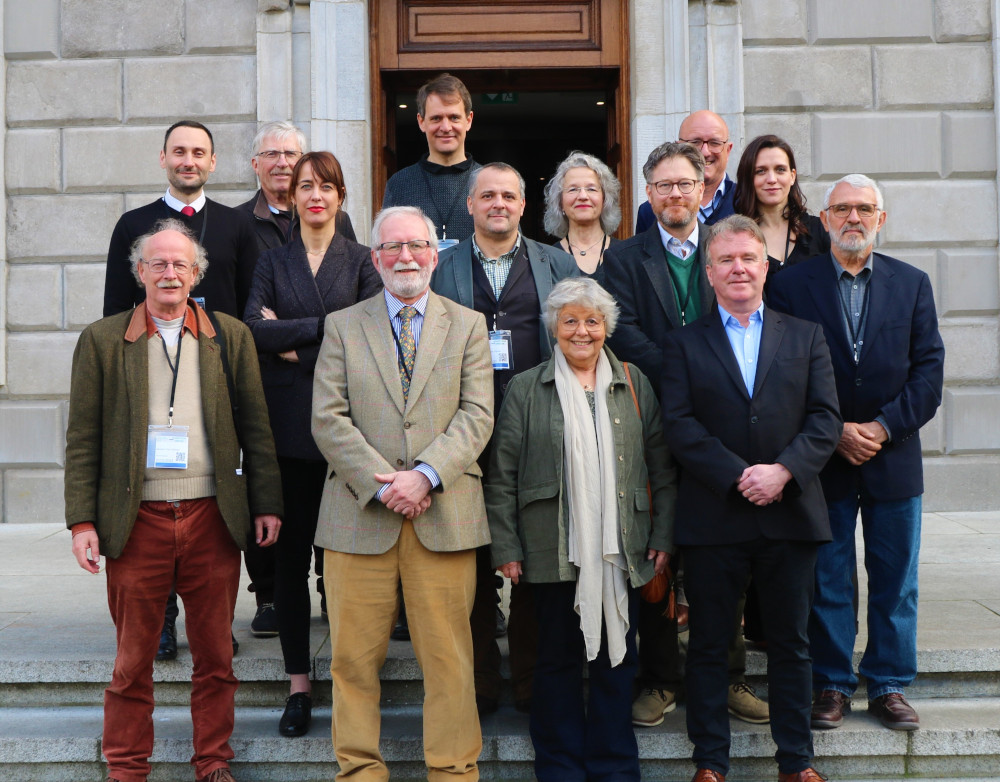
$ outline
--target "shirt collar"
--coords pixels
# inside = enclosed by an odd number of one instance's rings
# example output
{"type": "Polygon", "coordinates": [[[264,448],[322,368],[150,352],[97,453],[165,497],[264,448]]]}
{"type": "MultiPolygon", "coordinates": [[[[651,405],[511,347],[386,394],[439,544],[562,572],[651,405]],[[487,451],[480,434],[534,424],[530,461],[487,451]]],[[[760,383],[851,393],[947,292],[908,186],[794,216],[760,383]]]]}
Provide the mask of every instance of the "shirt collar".
{"type": "Polygon", "coordinates": [[[496,262],[508,259],[513,259],[517,254],[519,250],[521,242],[521,233],[518,231],[515,242],[512,249],[498,257],[492,259],[487,257],[481,250],[476,242],[474,233],[472,237],[472,241],[474,253],[480,262],[496,262]]]}
{"type": "Polygon", "coordinates": [[[668,233],[661,223],[657,219],[656,224],[659,230],[663,246],[668,250],[672,246],[677,245],[682,246],[689,246],[693,249],[697,249],[699,237],[699,223],[696,219],[694,227],[688,238],[682,241],[668,233]]]}
{"type": "Polygon", "coordinates": [[[835,269],[836,277],[839,281],[845,273],[853,278],[862,275],[867,269],[869,277],[873,272],[873,264],[875,252],[870,252],[864,267],[859,271],[857,275],[851,275],[837,260],[835,256],[831,252],[830,256],[835,269]]]}
{"type": "Polygon", "coordinates": [[[450,166],[444,166],[429,160],[429,153],[425,153],[419,162],[420,166],[425,169],[428,173],[436,175],[449,173],[457,171],[462,172],[467,171],[473,164],[473,160],[471,156],[467,155],[465,160],[450,166]]]}
{"type": "MultiPolygon", "coordinates": [[[[742,327],[737,318],[724,309],[720,303],[718,310],[723,326],[727,328],[730,324],[730,319],[736,325],[742,327]]],[[[755,321],[761,323],[763,322],[764,305],[763,301],[758,308],[750,314],[750,322],[753,323],[755,321]]]]}
{"type": "Polygon", "coordinates": [[[385,300],[390,318],[395,318],[405,306],[413,306],[422,318],[425,314],[429,296],[429,289],[425,292],[418,301],[411,305],[408,305],[401,301],[384,287],[383,291],[385,300]]]}
{"type": "Polygon", "coordinates": [[[201,211],[206,202],[207,198],[203,190],[197,199],[196,199],[188,205],[173,196],[168,188],[163,198],[164,202],[173,210],[179,212],[186,206],[190,206],[194,209],[196,213],[201,211]]]}
{"type": "MultiPolygon", "coordinates": [[[[194,310],[191,305],[191,301],[189,298],[189,305],[185,308],[184,321],[182,325],[182,330],[187,329],[197,339],[199,335],[197,318],[194,310]]],[[[152,318],[147,307],[145,311],[146,329],[147,337],[151,337],[157,333],[158,329],[152,318]]]]}

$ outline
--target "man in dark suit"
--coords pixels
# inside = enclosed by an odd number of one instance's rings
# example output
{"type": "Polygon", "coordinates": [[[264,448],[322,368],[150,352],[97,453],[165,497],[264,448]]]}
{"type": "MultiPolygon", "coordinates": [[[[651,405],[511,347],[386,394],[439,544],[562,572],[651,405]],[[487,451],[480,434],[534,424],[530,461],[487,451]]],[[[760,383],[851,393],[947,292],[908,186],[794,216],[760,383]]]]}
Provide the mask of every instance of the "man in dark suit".
{"type": "MultiPolygon", "coordinates": [[[[541,320],[541,307],[554,285],[564,277],[578,276],[579,270],[571,256],[559,249],[530,240],[520,233],[520,221],[525,208],[525,183],[516,169],[504,163],[491,163],[473,172],[466,207],[474,223],[474,234],[443,253],[430,283],[434,292],[484,314],[492,338],[507,346],[503,360],[494,362],[493,386],[495,407],[499,410],[506,387],[515,374],[531,368],[551,357],[553,337],[541,320]]],[[[499,647],[495,638],[498,621],[496,570],[492,565],[488,546],[477,551],[477,580],[476,599],[471,618],[473,638],[477,703],[481,714],[493,712],[498,706],[501,684],[499,647]]],[[[516,706],[525,712],[530,704],[537,632],[529,584],[523,581],[512,586],[509,619],[509,644],[512,687],[516,706]]],[[[484,472],[488,467],[491,451],[489,444],[478,459],[484,472]]]]}
{"type": "Polygon", "coordinates": [[[809,626],[815,699],[812,714],[812,727],[835,728],[841,724],[859,680],[852,667],[856,630],[851,573],[856,569],[855,530],[859,509],[865,536],[865,562],[868,578],[868,644],[858,670],[867,680],[868,709],[889,729],[912,730],[920,726],[917,713],[902,696],[916,674],[918,563],[921,524],[922,466],[919,428],[932,418],[942,399],[944,352],[928,275],[894,258],[873,252],[874,242],[886,219],[881,192],[870,178],[855,173],[836,182],[827,192],[820,217],[831,238],[831,255],[818,256],[781,273],[768,295],[773,308],[821,323],[831,348],[844,431],[836,453],[821,475],[834,541],[822,549],[817,565],[815,602],[809,626]]]}
{"type": "Polygon", "coordinates": [[[728,771],[730,734],[726,702],[727,669],[726,648],[748,577],[753,576],[765,612],[772,739],[776,742],[780,782],[818,782],[822,779],[812,767],[813,753],[809,721],[810,677],[807,630],[818,544],[830,540],[830,528],[818,474],[837,446],[842,428],[829,352],[820,326],[777,313],[761,304],[767,265],[764,237],[754,220],[734,214],[706,230],[707,274],[719,306],[685,329],[672,331],[664,347],[662,405],[667,445],[682,467],[677,505],[675,540],[685,560],[685,584],[691,609],[686,679],[688,732],[697,769],[693,782],[721,782],[728,771]]]}
{"type": "MultiPolygon", "coordinates": [[[[705,158],[705,189],[702,195],[698,218],[701,223],[710,225],[734,213],[735,184],[726,172],[733,144],[729,139],[729,130],[723,118],[712,111],[698,110],[687,116],[680,125],[678,141],[691,144],[701,151],[705,158]]],[[[650,203],[646,202],[638,208],[635,235],[642,234],[657,221],[650,203]]]]}
{"type": "MultiPolygon", "coordinates": [[[[662,347],[669,332],[691,322],[710,310],[714,296],[703,268],[705,254],[698,214],[704,188],[705,164],[702,154],[692,145],[670,141],[653,150],[643,167],[648,198],[658,221],[644,233],[610,248],[605,255],[605,285],[618,301],[621,311],[618,326],[608,343],[621,360],[635,363],[648,377],[659,378],[662,372],[662,347]]],[[[681,677],[676,620],[664,617],[665,604],[641,603],[639,623],[640,653],[639,694],[633,706],[633,724],[640,726],[656,726],[675,706],[681,677]]],[[[747,722],[767,723],[768,705],[759,699],[745,679],[745,648],[741,629],[742,610],[734,621],[730,657],[731,683],[728,700],[731,713],[747,722]]]]}

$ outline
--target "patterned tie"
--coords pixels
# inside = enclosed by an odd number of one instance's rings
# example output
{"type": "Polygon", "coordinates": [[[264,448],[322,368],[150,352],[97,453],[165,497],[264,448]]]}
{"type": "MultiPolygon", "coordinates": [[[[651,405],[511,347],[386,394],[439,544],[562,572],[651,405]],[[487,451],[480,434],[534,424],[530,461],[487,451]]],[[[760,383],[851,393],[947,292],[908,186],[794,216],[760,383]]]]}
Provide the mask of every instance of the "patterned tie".
{"type": "Polygon", "coordinates": [[[412,328],[412,320],[417,314],[417,310],[411,306],[405,306],[398,313],[401,323],[399,338],[400,353],[398,358],[399,362],[399,369],[404,399],[404,404],[407,400],[414,366],[416,348],[412,328]]]}
{"type": "Polygon", "coordinates": [[[195,210],[191,205],[186,205],[181,209],[181,213],[185,216],[190,217],[195,214],[195,210]]]}

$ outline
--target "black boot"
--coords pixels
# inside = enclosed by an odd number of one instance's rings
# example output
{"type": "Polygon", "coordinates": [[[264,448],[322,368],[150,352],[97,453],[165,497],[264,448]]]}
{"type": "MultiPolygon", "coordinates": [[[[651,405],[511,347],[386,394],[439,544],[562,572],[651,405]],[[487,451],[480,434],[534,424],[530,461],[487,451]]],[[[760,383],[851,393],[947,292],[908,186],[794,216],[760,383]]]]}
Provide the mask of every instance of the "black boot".
{"type": "Polygon", "coordinates": [[[174,618],[165,618],[162,630],[158,649],[155,660],[160,661],[172,660],[176,659],[178,653],[175,624],[174,618]]]}

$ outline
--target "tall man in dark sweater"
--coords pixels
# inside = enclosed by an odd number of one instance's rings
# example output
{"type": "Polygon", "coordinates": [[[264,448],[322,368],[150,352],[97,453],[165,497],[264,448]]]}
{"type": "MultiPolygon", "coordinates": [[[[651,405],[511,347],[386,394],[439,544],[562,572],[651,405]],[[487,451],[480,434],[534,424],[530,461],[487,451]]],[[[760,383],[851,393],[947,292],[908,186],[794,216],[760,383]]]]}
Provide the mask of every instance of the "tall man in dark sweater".
{"type": "Polygon", "coordinates": [[[170,217],[178,219],[193,231],[205,248],[210,262],[209,271],[192,292],[193,297],[204,299],[205,308],[241,318],[248,294],[258,253],[257,241],[249,217],[206,197],[202,188],[217,165],[212,134],[203,124],[183,119],[167,129],[159,163],[166,172],[169,186],[164,196],[145,206],[126,212],[119,220],[113,232],[108,252],[103,313],[107,316],[130,309],[145,299],[145,291],[137,286],[129,267],[129,251],[134,240],[144,234],[158,221],[170,217]]]}
{"type": "Polygon", "coordinates": [[[428,152],[420,161],[395,173],[387,182],[382,208],[394,206],[417,206],[435,223],[439,243],[439,251],[443,251],[470,236],[475,228],[465,205],[472,174],[480,167],[465,152],[465,139],[473,119],[471,94],[457,77],[442,73],[424,84],[417,94],[418,125],[427,138],[428,152]]]}
{"type": "MultiPolygon", "coordinates": [[[[209,265],[204,276],[192,290],[192,296],[207,310],[218,311],[242,320],[258,254],[258,246],[250,216],[207,198],[203,188],[216,163],[212,134],[207,127],[193,120],[182,120],[173,124],[165,133],[159,163],[166,173],[169,186],[164,196],[149,204],[124,213],[113,231],[108,253],[103,312],[105,317],[131,309],[145,299],[146,291],[137,285],[131,269],[130,254],[133,241],[149,232],[153,225],[165,218],[176,218],[191,230],[205,249],[209,265]]],[[[273,612],[273,553],[248,542],[245,557],[259,608],[250,629],[254,634],[268,637],[277,636],[276,618],[273,612]]],[[[174,623],[178,612],[175,594],[171,592],[157,659],[173,659],[177,653],[174,623]]],[[[239,647],[234,636],[234,651],[239,647]]]]}
{"type": "MultiPolygon", "coordinates": [[[[533,241],[521,235],[519,224],[525,208],[525,182],[519,173],[507,163],[489,163],[474,173],[467,199],[467,212],[474,218],[474,234],[441,255],[430,285],[434,292],[484,314],[494,355],[494,404],[499,410],[508,382],[517,374],[551,358],[553,339],[541,320],[541,306],[554,286],[560,279],[580,275],[573,257],[557,248],[533,241]]],[[[501,684],[499,648],[493,634],[496,599],[495,574],[488,547],[477,549],[477,580],[475,600],[471,616],[477,705],[482,715],[497,710],[501,684]]],[[[512,687],[516,707],[526,711],[530,703],[537,630],[529,585],[523,580],[512,586],[509,622],[509,640],[512,687]]],[[[486,473],[492,446],[492,439],[478,459],[481,469],[486,473]]]]}

